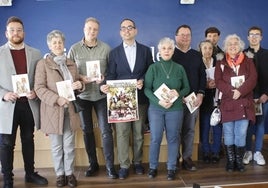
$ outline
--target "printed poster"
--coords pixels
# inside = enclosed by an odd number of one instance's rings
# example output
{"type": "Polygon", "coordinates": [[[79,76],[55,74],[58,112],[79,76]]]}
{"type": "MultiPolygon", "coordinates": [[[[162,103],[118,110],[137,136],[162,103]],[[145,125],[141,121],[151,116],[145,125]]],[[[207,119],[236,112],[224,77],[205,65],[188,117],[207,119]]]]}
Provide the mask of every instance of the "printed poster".
{"type": "Polygon", "coordinates": [[[126,122],[135,121],[139,119],[138,108],[137,85],[137,80],[135,79],[127,79],[125,80],[107,80],[106,84],[109,86],[109,91],[107,94],[107,105],[108,121],[109,123],[113,123],[126,122]]]}

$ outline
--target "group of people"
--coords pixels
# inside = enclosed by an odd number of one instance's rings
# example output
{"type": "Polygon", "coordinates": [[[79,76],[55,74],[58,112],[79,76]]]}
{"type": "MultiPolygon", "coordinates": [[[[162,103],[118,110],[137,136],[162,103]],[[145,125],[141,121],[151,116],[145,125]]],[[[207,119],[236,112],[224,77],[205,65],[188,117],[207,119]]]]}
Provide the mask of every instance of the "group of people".
{"type": "Polygon", "coordinates": [[[77,181],[74,175],[75,143],[75,131],[82,126],[85,148],[90,166],[86,169],[85,176],[94,176],[100,170],[97,156],[92,113],[94,108],[101,133],[107,177],[113,179],[127,179],[131,166],[135,173],[141,175],[146,172],[142,163],[144,135],[144,124],[148,118],[150,129],[150,142],[148,178],[155,178],[157,174],[161,141],[165,131],[168,146],[167,171],[167,180],[175,180],[176,172],[182,158],[182,167],[190,171],[198,170],[192,160],[193,145],[197,118],[200,117],[200,140],[202,145],[203,159],[206,163],[217,163],[220,159],[220,150],[223,139],[225,145],[227,161],[226,166],[227,171],[239,170],[244,171],[244,164],[248,164],[253,159],[260,165],[264,165],[265,161],[261,153],[265,119],[268,109],[267,103],[266,68],[265,62],[268,57],[268,52],[259,45],[263,34],[261,28],[253,27],[248,31],[249,48],[244,51],[244,43],[236,34],[228,35],[224,41],[223,50],[218,47],[217,43],[221,32],[215,27],[208,28],[205,33],[206,40],[200,43],[200,52],[191,48],[191,40],[192,34],[191,27],[187,25],[180,25],[175,32],[175,40],[165,37],[160,40],[158,44],[160,60],[154,63],[150,48],[136,41],[138,30],[134,21],[128,18],[121,20],[119,32],[123,42],[113,49],[106,43],[98,39],[100,24],[96,18],[91,17],[86,19],[84,25],[84,36],[80,41],[72,45],[66,56],[64,52],[65,44],[64,33],[56,29],[47,34],[47,44],[50,52],[42,59],[40,51],[24,43],[24,26],[22,20],[17,17],[10,17],[7,21],[6,30],[7,43],[0,47],[0,73],[3,77],[0,81],[0,92],[2,99],[0,103],[0,110],[2,114],[0,121],[0,154],[3,176],[4,188],[13,188],[13,171],[14,149],[17,129],[19,125],[25,171],[25,181],[31,183],[42,185],[48,184],[48,180],[35,172],[34,163],[34,126],[49,136],[51,143],[51,150],[56,176],[56,187],[77,187],[77,181]],[[137,79],[139,120],[127,122],[115,123],[118,158],[120,168],[117,172],[114,162],[113,124],[107,122],[107,103],[106,94],[110,91],[106,80],[122,80],[124,79],[137,79]],[[30,91],[26,96],[20,97],[17,93],[13,92],[11,76],[16,74],[28,74],[30,91]],[[70,81],[76,100],[70,101],[58,94],[56,83],[62,81],[70,81]],[[93,79],[87,76],[87,64],[97,60],[100,64],[101,78],[93,79]],[[164,82],[170,90],[169,94],[176,97],[176,100],[158,99],[154,93],[164,82]],[[222,115],[221,124],[211,127],[209,120],[215,105],[219,105],[222,115]],[[193,92],[197,95],[193,105],[200,108],[191,113],[185,104],[185,97],[193,92]],[[255,117],[254,99],[263,106],[262,115],[255,117]],[[129,155],[129,139],[132,139],[133,156],[129,155]],[[240,86],[233,84],[237,79],[242,80],[240,86]],[[252,148],[252,138],[255,134],[255,147],[252,148]],[[214,66],[215,74],[209,74],[214,66]]]}

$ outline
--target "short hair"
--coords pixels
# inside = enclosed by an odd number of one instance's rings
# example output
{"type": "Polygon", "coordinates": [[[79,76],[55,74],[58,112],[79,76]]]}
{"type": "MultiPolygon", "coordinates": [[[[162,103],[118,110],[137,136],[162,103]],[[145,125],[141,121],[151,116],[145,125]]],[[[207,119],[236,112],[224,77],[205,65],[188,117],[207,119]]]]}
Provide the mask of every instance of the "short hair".
{"type": "Polygon", "coordinates": [[[134,28],[136,28],[136,24],[135,23],[132,19],[128,18],[123,19],[120,23],[120,25],[125,21],[129,21],[133,23],[134,28]]]}
{"type": "Polygon", "coordinates": [[[198,46],[198,48],[199,52],[203,52],[201,50],[201,48],[204,43],[208,43],[211,44],[213,50],[214,45],[213,44],[210,40],[203,40],[205,41],[201,41],[198,46]]]}
{"type": "Polygon", "coordinates": [[[49,45],[53,38],[61,38],[64,43],[65,41],[65,37],[63,33],[61,31],[57,30],[55,30],[51,31],[51,32],[47,34],[47,44],[49,45]]]}
{"type": "Polygon", "coordinates": [[[6,23],[6,25],[7,27],[10,23],[15,22],[20,23],[24,29],[24,25],[21,19],[15,16],[11,16],[13,17],[9,17],[6,23]]]}
{"type": "Polygon", "coordinates": [[[96,23],[100,26],[100,22],[95,18],[93,17],[89,17],[85,20],[85,24],[91,21],[91,22],[95,22],[96,23]]]}
{"type": "Polygon", "coordinates": [[[180,25],[176,30],[175,35],[177,35],[178,31],[182,28],[188,28],[192,34],[192,32],[191,27],[189,25],[183,24],[184,25],[180,25]]]}
{"type": "Polygon", "coordinates": [[[255,30],[256,30],[260,31],[261,37],[262,35],[262,31],[263,33],[262,28],[261,28],[257,26],[253,26],[249,28],[248,31],[248,36],[250,33],[250,31],[255,30]]]}
{"type": "Polygon", "coordinates": [[[233,34],[229,35],[224,39],[223,44],[223,51],[226,52],[227,48],[227,44],[229,41],[229,40],[233,39],[237,39],[239,43],[240,49],[240,51],[243,51],[245,47],[245,44],[243,40],[236,34],[233,34]]]}
{"type": "Polygon", "coordinates": [[[207,34],[210,33],[217,33],[220,37],[220,33],[221,33],[219,29],[215,27],[210,27],[206,29],[205,32],[205,37],[207,37],[207,34]]]}
{"type": "Polygon", "coordinates": [[[175,41],[170,38],[166,37],[165,37],[161,39],[160,40],[158,44],[158,50],[160,50],[163,44],[170,44],[171,45],[173,50],[175,49],[175,41]]]}

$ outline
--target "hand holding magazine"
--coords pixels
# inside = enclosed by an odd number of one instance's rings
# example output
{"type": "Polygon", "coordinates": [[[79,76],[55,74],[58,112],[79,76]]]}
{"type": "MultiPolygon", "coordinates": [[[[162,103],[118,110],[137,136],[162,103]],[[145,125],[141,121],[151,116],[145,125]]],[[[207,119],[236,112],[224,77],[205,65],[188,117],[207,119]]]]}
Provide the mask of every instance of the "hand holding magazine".
{"type": "Polygon", "coordinates": [[[64,81],[56,82],[56,86],[58,91],[59,96],[63,97],[70,101],[72,101],[76,100],[73,89],[72,90],[72,85],[71,80],[66,80],[64,81]]]}
{"type": "Polygon", "coordinates": [[[28,74],[20,74],[16,75],[12,75],[12,82],[13,88],[13,92],[18,94],[18,95],[22,97],[22,96],[26,96],[30,91],[29,81],[28,78],[28,74]]]}
{"type": "Polygon", "coordinates": [[[87,75],[92,81],[101,80],[100,62],[99,60],[94,60],[96,61],[87,61],[86,64],[87,75]]]}
{"type": "Polygon", "coordinates": [[[159,100],[167,100],[171,102],[172,103],[179,97],[177,96],[172,94],[171,90],[168,87],[164,82],[154,93],[154,95],[158,97],[159,100]]]}
{"type": "Polygon", "coordinates": [[[194,92],[193,92],[186,97],[184,99],[186,103],[186,105],[188,108],[191,114],[192,113],[197,109],[198,109],[198,106],[196,106],[195,107],[194,102],[197,98],[194,92]]]}

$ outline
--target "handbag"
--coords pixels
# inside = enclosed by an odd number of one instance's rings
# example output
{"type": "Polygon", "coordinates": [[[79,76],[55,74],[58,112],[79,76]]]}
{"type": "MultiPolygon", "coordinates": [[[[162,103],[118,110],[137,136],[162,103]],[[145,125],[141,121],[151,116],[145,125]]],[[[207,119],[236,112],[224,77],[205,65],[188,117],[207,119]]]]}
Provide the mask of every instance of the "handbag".
{"type": "Polygon", "coordinates": [[[221,112],[219,108],[220,107],[216,107],[213,111],[210,118],[210,124],[211,126],[215,126],[220,123],[221,119],[221,112]]]}
{"type": "Polygon", "coordinates": [[[210,124],[211,126],[215,126],[221,122],[221,112],[219,107],[222,96],[222,92],[220,92],[217,88],[216,91],[215,96],[216,106],[212,112],[210,118],[210,124]]]}
{"type": "Polygon", "coordinates": [[[82,99],[81,99],[77,96],[76,95],[76,100],[72,101],[74,106],[75,112],[77,113],[84,110],[83,102],[82,99]]]}

